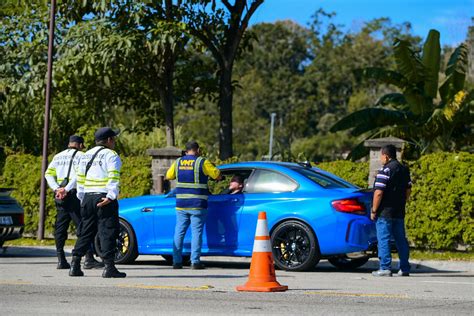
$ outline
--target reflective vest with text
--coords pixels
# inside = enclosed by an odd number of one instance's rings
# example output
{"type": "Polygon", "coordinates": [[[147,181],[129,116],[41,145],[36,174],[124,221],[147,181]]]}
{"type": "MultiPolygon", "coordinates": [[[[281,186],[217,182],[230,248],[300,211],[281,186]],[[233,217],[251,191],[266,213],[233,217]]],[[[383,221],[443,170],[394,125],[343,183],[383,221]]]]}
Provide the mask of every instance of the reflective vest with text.
{"type": "Polygon", "coordinates": [[[208,176],[204,174],[203,169],[204,158],[190,155],[189,155],[176,159],[176,178],[177,182],[176,187],[176,209],[207,209],[207,201],[209,193],[208,186],[208,176]]]}

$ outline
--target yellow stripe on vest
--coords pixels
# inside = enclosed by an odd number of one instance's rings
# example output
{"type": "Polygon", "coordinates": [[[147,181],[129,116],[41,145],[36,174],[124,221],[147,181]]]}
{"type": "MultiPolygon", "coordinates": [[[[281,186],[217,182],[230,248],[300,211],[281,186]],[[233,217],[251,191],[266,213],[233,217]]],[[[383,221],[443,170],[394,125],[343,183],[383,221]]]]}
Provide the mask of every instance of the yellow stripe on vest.
{"type": "Polygon", "coordinates": [[[206,195],[188,194],[177,194],[176,197],[178,199],[200,199],[207,200],[208,198],[208,196],[206,195]]]}

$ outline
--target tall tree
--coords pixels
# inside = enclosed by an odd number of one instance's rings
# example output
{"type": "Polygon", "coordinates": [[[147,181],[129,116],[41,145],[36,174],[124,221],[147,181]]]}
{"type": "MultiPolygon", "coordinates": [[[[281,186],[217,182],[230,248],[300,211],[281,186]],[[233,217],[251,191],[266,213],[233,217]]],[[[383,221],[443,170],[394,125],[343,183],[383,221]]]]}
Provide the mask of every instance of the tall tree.
{"type": "MultiPolygon", "coordinates": [[[[352,136],[364,135],[368,138],[393,135],[405,139],[415,146],[415,150],[420,154],[437,147],[444,150],[459,149],[464,144],[469,143],[471,134],[469,126],[472,122],[472,108],[474,100],[474,91],[468,91],[464,90],[468,61],[468,47],[464,43],[458,46],[451,55],[445,72],[446,78],[439,87],[438,74],[440,67],[440,57],[441,53],[439,39],[440,35],[438,31],[431,30],[424,44],[421,57],[408,41],[397,39],[394,44],[394,54],[397,65],[397,72],[381,68],[366,68],[356,72],[360,77],[375,79],[383,83],[396,86],[401,92],[390,93],[381,97],[375,106],[363,109],[350,114],[339,121],[330,129],[334,132],[347,129],[351,129],[352,136]],[[436,101],[439,92],[440,102],[436,101]]],[[[359,158],[364,152],[361,144],[352,152],[352,158],[359,158]]]]}
{"type": "Polygon", "coordinates": [[[218,65],[219,89],[219,94],[218,105],[220,117],[219,132],[219,155],[221,159],[226,159],[233,156],[233,138],[232,120],[233,88],[232,75],[234,63],[249,23],[251,17],[264,0],[235,0],[233,4],[226,0],[222,0],[223,8],[216,8],[216,0],[195,0],[188,2],[188,12],[187,23],[189,32],[201,41],[211,52],[218,65]]]}
{"type": "Polygon", "coordinates": [[[71,15],[75,20],[88,21],[90,13],[94,14],[94,20],[101,19],[107,24],[112,33],[108,36],[98,40],[99,49],[95,51],[99,62],[106,66],[115,65],[121,66],[125,75],[128,71],[122,67],[126,64],[135,71],[134,75],[142,78],[146,81],[151,93],[159,100],[163,108],[165,121],[168,146],[175,146],[174,125],[174,109],[175,97],[174,93],[175,67],[177,60],[185,51],[185,47],[189,37],[183,32],[184,26],[182,22],[182,1],[163,0],[141,1],[122,0],[117,2],[105,1],[106,5],[94,8],[95,1],[84,1],[81,7],[76,6],[72,11],[78,14],[71,15]],[[129,61],[122,58],[126,56],[129,61]]]}

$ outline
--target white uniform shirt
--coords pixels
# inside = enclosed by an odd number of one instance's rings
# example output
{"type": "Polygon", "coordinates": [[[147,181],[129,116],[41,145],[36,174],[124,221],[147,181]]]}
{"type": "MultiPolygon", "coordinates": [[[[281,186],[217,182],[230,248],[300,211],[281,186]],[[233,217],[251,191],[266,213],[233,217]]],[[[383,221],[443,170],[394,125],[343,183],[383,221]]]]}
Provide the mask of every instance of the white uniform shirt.
{"type": "Polygon", "coordinates": [[[86,167],[93,156],[103,146],[96,146],[85,153],[80,161],[78,173],[77,197],[82,201],[85,193],[106,193],[106,197],[112,200],[118,199],[120,180],[121,160],[118,154],[113,150],[106,148],[101,150],[94,159],[87,175],[85,175],[86,167]]]}
{"type": "MultiPolygon", "coordinates": [[[[59,188],[61,183],[67,176],[68,171],[72,156],[77,149],[72,148],[68,148],[54,156],[45,173],[45,177],[47,181],[49,187],[54,191],[59,188]]],[[[79,165],[79,162],[84,154],[80,151],[77,151],[72,164],[70,173],[68,183],[65,188],[68,193],[71,190],[76,188],[77,178],[77,173],[79,165]]]]}

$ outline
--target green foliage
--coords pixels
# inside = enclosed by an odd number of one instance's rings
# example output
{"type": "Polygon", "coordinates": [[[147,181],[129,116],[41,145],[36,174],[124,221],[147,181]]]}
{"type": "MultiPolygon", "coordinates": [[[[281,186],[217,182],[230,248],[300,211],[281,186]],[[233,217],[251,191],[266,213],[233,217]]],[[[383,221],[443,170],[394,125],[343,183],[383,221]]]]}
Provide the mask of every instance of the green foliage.
{"type": "Polygon", "coordinates": [[[424,156],[410,165],[413,184],[412,197],[407,206],[407,215],[406,220],[409,239],[419,248],[440,249],[451,249],[459,244],[474,245],[474,178],[472,170],[474,163],[474,154],[460,152],[451,154],[445,153],[437,153],[424,156]]]}
{"type": "MultiPolygon", "coordinates": [[[[167,143],[166,138],[166,132],[164,127],[158,128],[154,127],[151,131],[147,132],[131,132],[126,130],[120,134],[120,135],[117,139],[117,150],[122,154],[126,156],[146,156],[147,149],[154,148],[161,148],[166,147],[167,143]]],[[[182,139],[181,133],[182,129],[179,125],[175,129],[176,145],[179,147],[184,147],[184,143],[182,139]]]]}
{"type": "MultiPolygon", "coordinates": [[[[423,156],[417,161],[408,163],[413,181],[412,195],[407,204],[406,223],[408,239],[418,248],[437,250],[454,250],[459,245],[470,247],[474,244],[474,176],[472,170],[474,163],[474,155],[466,152],[454,153],[447,153],[441,152],[423,156]]],[[[356,163],[348,161],[336,161],[318,164],[317,167],[333,173],[363,188],[367,187],[368,171],[368,163],[356,163]]]]}
{"type": "MultiPolygon", "coordinates": [[[[462,153],[439,153],[427,155],[417,161],[409,163],[412,179],[414,184],[411,198],[407,205],[407,212],[406,223],[409,241],[417,247],[436,250],[447,249],[455,249],[458,244],[471,246],[474,242],[474,213],[473,209],[474,201],[474,177],[471,169],[474,164],[474,154],[462,153]]],[[[3,174],[0,178],[0,187],[11,187],[15,188],[12,195],[18,200],[25,210],[26,233],[36,233],[38,222],[41,158],[26,154],[8,154],[4,168],[3,174]]],[[[124,157],[121,178],[121,198],[144,195],[149,194],[152,185],[150,167],[151,159],[147,157],[124,157]]],[[[368,162],[358,163],[343,160],[319,163],[317,167],[335,174],[363,188],[367,188],[368,170],[368,162]]],[[[47,233],[52,233],[56,212],[52,194],[48,190],[46,228],[47,233]]],[[[228,180],[221,182],[210,182],[210,186],[213,192],[220,192],[228,186],[228,180]]],[[[217,165],[236,162],[238,158],[234,157],[224,161],[220,161],[211,155],[210,159],[217,165]]]]}
{"type": "MultiPolygon", "coordinates": [[[[334,132],[351,129],[351,135],[363,135],[364,139],[391,136],[399,137],[408,141],[413,145],[414,156],[421,154],[438,150],[459,150],[465,147],[472,148],[472,133],[474,91],[463,90],[468,69],[468,49],[465,42],[458,46],[451,55],[445,71],[446,78],[443,84],[439,85],[438,78],[440,68],[441,52],[439,41],[439,32],[431,30],[425,43],[421,57],[416,47],[407,40],[396,39],[393,48],[397,71],[393,71],[380,68],[369,67],[355,72],[356,77],[371,80],[375,80],[383,84],[392,84],[402,91],[389,93],[381,97],[375,106],[361,109],[342,118],[330,130],[334,132]],[[437,99],[438,91],[442,101],[437,99]]],[[[362,158],[354,152],[350,155],[354,159],[362,158]]]]}
{"type": "Polygon", "coordinates": [[[121,172],[121,189],[120,198],[124,198],[145,195],[149,194],[152,187],[151,172],[151,157],[127,157],[123,159],[123,164],[121,172]]]}
{"type": "Polygon", "coordinates": [[[344,160],[340,160],[338,161],[329,162],[325,162],[315,165],[319,168],[325,170],[334,174],[362,188],[367,188],[368,181],[369,167],[368,162],[356,163],[350,161],[344,160]]]}
{"type": "MultiPolygon", "coordinates": [[[[3,170],[3,174],[0,178],[0,187],[10,187],[16,189],[12,192],[12,196],[17,199],[24,209],[25,213],[25,233],[36,233],[38,225],[39,204],[41,173],[41,157],[25,154],[13,154],[7,156],[6,162],[3,170]]],[[[121,191],[120,198],[149,194],[152,185],[150,169],[151,157],[127,157],[122,159],[123,163],[121,179],[121,191]]],[[[52,192],[48,188],[46,203],[46,208],[47,214],[45,224],[45,229],[47,233],[52,233],[56,214],[56,209],[52,192]]]]}

